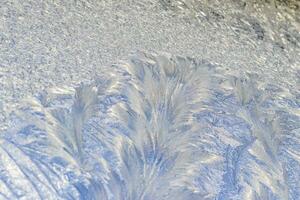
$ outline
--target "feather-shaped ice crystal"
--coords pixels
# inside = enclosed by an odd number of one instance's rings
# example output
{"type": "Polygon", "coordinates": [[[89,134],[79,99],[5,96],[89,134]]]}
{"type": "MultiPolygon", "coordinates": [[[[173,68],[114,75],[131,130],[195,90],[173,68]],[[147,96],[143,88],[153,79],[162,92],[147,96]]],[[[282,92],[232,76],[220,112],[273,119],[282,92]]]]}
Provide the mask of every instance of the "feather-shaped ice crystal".
{"type": "Polygon", "coordinates": [[[288,107],[282,108],[282,102],[273,97],[279,90],[271,90],[267,83],[258,85],[258,78],[251,75],[225,75],[220,68],[203,61],[164,54],[160,55],[139,52],[128,61],[103,69],[103,76],[89,84],[82,84],[76,89],[68,87],[48,90],[27,101],[15,113],[15,117],[11,119],[16,125],[0,138],[0,199],[83,199],[116,200],[168,200],[217,199],[299,199],[300,189],[295,177],[299,176],[299,116],[288,107]],[[296,144],[287,146],[288,142],[296,144]]]}

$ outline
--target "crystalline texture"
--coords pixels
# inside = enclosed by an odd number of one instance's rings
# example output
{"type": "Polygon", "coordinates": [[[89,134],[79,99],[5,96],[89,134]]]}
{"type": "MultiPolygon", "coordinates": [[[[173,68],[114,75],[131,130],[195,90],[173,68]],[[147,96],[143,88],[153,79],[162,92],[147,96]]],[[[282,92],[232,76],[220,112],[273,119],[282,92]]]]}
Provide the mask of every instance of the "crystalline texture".
{"type": "Polygon", "coordinates": [[[117,199],[138,200],[185,199],[252,200],[300,199],[299,91],[300,59],[300,5],[298,0],[103,0],[36,1],[27,0],[0,0],[0,199],[117,199]],[[129,53],[140,49],[168,52],[173,54],[137,52],[130,60],[111,66],[114,62],[127,57],[129,53]]]}
{"type": "Polygon", "coordinates": [[[204,59],[230,69],[240,69],[245,72],[255,72],[261,74],[264,79],[275,81],[288,89],[296,85],[299,78],[300,54],[299,42],[300,38],[300,20],[299,1],[295,0],[159,0],[74,0],[67,1],[49,0],[38,1],[28,0],[1,0],[0,7],[0,130],[4,130],[11,125],[8,120],[10,114],[21,99],[35,94],[50,87],[63,85],[75,87],[78,83],[92,79],[102,66],[108,66],[117,61],[126,58],[131,51],[140,50],[149,50],[169,52],[175,55],[189,56],[204,59]]]}
{"type": "Polygon", "coordinates": [[[299,108],[299,104],[288,97],[284,89],[260,79],[256,74],[232,73],[227,75],[222,67],[200,60],[163,54],[138,52],[129,60],[110,67],[103,68],[101,72],[102,76],[89,83],[82,84],[75,89],[70,87],[51,89],[29,99],[18,107],[12,120],[15,126],[7,131],[0,139],[0,196],[4,199],[124,199],[132,200],[153,199],[298,199],[300,190],[297,181],[299,175],[299,116],[295,110],[299,108]]]}

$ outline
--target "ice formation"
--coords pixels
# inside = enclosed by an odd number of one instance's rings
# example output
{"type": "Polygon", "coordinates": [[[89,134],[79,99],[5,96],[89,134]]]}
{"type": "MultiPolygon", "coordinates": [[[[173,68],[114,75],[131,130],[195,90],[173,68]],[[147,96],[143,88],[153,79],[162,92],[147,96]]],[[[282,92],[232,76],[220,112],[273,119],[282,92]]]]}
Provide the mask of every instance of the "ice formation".
{"type": "Polygon", "coordinates": [[[94,77],[102,66],[108,66],[120,60],[126,59],[132,51],[140,50],[169,52],[174,55],[178,55],[204,59],[212,63],[217,63],[225,68],[241,70],[245,72],[253,72],[261,74],[268,81],[273,81],[286,87],[295,86],[299,78],[300,54],[300,15],[299,2],[295,0],[172,0],[72,0],[68,1],[52,0],[35,1],[29,0],[1,0],[0,5],[0,131],[9,128],[9,113],[14,110],[18,101],[25,97],[34,95],[42,90],[55,86],[74,86],[83,81],[87,81],[94,77]]]}
{"type": "Polygon", "coordinates": [[[300,119],[299,115],[300,39],[300,5],[298,0],[89,0],[45,0],[41,1],[23,0],[0,0],[0,199],[73,199],[118,200],[282,200],[300,200],[300,119]]]}
{"type": "Polygon", "coordinates": [[[277,86],[259,81],[259,77],[252,74],[224,73],[224,69],[206,61],[160,53],[137,52],[130,60],[102,69],[102,75],[76,88],[69,87],[52,89],[39,93],[22,104],[16,110],[12,119],[15,126],[2,136],[0,141],[0,198],[5,199],[101,199],[139,200],[168,199],[173,200],[204,199],[299,199],[300,188],[296,178],[300,176],[299,163],[299,117],[296,111],[299,107],[298,103],[284,97],[287,92],[277,86]]]}

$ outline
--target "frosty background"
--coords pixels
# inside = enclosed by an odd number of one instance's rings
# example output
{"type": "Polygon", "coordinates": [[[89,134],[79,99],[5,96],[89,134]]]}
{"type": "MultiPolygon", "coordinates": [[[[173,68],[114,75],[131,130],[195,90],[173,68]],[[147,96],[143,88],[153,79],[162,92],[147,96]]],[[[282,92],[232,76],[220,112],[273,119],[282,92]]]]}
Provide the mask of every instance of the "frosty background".
{"type": "Polygon", "coordinates": [[[199,1],[195,0],[103,1],[4,1],[0,1],[0,117],[1,123],[0,152],[0,199],[214,199],[300,199],[299,74],[300,58],[299,54],[300,26],[299,1],[199,1]]]}

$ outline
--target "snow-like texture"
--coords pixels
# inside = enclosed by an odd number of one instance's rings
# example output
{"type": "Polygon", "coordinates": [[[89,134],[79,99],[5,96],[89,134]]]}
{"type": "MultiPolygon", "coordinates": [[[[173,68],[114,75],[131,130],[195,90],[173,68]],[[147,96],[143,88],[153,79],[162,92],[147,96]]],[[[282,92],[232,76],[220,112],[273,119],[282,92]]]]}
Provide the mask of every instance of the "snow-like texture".
{"type": "Polygon", "coordinates": [[[53,86],[74,86],[83,81],[92,80],[103,66],[108,66],[119,60],[125,59],[133,51],[140,50],[168,52],[172,54],[204,59],[212,63],[217,63],[225,68],[236,69],[246,72],[256,72],[263,76],[265,80],[274,81],[286,88],[295,87],[299,78],[300,54],[300,0],[0,0],[0,131],[14,125],[9,123],[9,115],[21,99],[53,86]]]}
{"type": "Polygon", "coordinates": [[[241,200],[300,200],[300,122],[299,118],[300,36],[300,0],[39,0],[0,0],[0,199],[67,199],[188,200],[192,199],[241,200]],[[130,52],[144,49],[150,51],[161,51],[183,56],[178,57],[160,53],[138,53],[129,60],[111,67],[106,67],[119,60],[125,60],[130,52]],[[27,102],[20,100],[27,96],[27,102]]]}
{"type": "Polygon", "coordinates": [[[300,200],[300,135],[299,104],[296,100],[294,91],[283,88],[275,83],[271,84],[256,74],[248,73],[237,73],[203,60],[164,54],[137,52],[131,59],[101,70],[100,76],[76,88],[64,87],[46,90],[20,104],[10,119],[14,125],[0,137],[0,199],[64,199],[129,200],[190,200],[194,199],[241,200],[300,200]]]}

